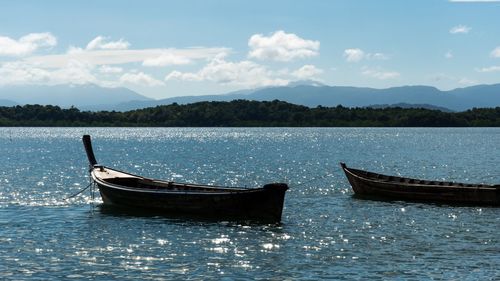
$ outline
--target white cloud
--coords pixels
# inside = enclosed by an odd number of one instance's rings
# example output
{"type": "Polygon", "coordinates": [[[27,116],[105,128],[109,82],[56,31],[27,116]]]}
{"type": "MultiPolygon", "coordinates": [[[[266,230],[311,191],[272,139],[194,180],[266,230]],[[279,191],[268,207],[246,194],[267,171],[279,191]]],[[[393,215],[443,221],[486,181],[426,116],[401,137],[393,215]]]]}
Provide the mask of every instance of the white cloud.
{"type": "Polygon", "coordinates": [[[348,62],[358,62],[362,60],[363,59],[365,55],[364,51],[358,48],[354,48],[356,49],[348,49],[344,50],[344,56],[348,62]]]}
{"type": "Polygon", "coordinates": [[[454,57],[452,52],[451,51],[447,51],[449,52],[446,52],[444,56],[446,57],[444,58],[450,59],[454,57]]]}
{"type": "Polygon", "coordinates": [[[500,66],[489,66],[491,67],[487,67],[476,69],[477,72],[486,73],[491,72],[495,72],[500,71],[500,66]]]}
{"type": "Polygon", "coordinates": [[[70,46],[67,51],[67,54],[71,55],[85,52],[85,50],[79,47],[71,46],[70,46]]]}
{"type": "Polygon", "coordinates": [[[185,73],[177,71],[173,71],[166,76],[164,80],[173,80],[175,79],[187,81],[209,81],[225,85],[233,85],[249,87],[269,86],[278,85],[285,85],[290,81],[275,77],[275,73],[269,71],[266,67],[250,61],[230,62],[221,57],[217,57],[199,71],[193,73],[189,72],[185,73]]]}
{"type": "Polygon", "coordinates": [[[121,76],[119,80],[121,83],[126,84],[128,83],[143,86],[150,86],[148,87],[160,86],[164,85],[164,82],[156,79],[149,75],[144,73],[145,72],[140,72],[138,73],[126,73],[121,76]]]}
{"type": "Polygon", "coordinates": [[[324,72],[323,71],[323,70],[318,68],[313,65],[305,65],[290,74],[300,79],[307,79],[312,78],[324,72]]]}
{"type": "Polygon", "coordinates": [[[28,55],[32,53],[38,49],[44,47],[54,47],[57,43],[57,39],[51,33],[45,32],[47,33],[31,33],[22,37],[17,40],[4,36],[0,36],[0,56],[23,56],[28,55]]]}
{"type": "Polygon", "coordinates": [[[430,78],[433,82],[437,82],[443,84],[447,84],[456,86],[463,85],[467,86],[472,85],[478,84],[479,83],[475,80],[474,80],[464,77],[461,78],[443,73],[439,73],[430,77],[430,78]]]}
{"type": "Polygon", "coordinates": [[[365,67],[362,70],[362,74],[366,76],[367,76],[381,80],[384,80],[398,78],[400,75],[400,73],[391,71],[385,71],[378,69],[373,69],[365,67]]]}
{"type": "Polygon", "coordinates": [[[123,68],[119,67],[114,67],[106,65],[102,65],[99,69],[99,72],[105,74],[112,74],[119,73],[123,72],[123,68]]]}
{"type": "Polygon", "coordinates": [[[169,81],[170,80],[175,80],[194,81],[202,81],[204,78],[202,76],[197,73],[191,73],[187,72],[185,73],[178,71],[175,70],[166,75],[165,80],[169,81]]]}
{"type": "Polygon", "coordinates": [[[130,45],[130,43],[121,39],[118,41],[114,41],[106,42],[107,38],[102,36],[98,36],[92,40],[87,44],[86,49],[87,50],[95,50],[99,49],[106,50],[120,50],[127,49],[130,45]]]}
{"type": "Polygon", "coordinates": [[[388,56],[382,53],[372,53],[374,54],[369,53],[365,56],[367,56],[367,59],[380,60],[384,60],[388,59],[388,56]]]}
{"type": "MultiPolygon", "coordinates": [[[[0,85],[23,84],[41,84],[45,85],[62,84],[76,84],[93,83],[98,85],[115,87],[124,84],[130,85],[157,86],[164,85],[164,81],[158,80],[146,73],[137,71],[123,74],[125,70],[121,65],[132,63],[141,63],[147,65],[183,64],[190,62],[211,60],[217,56],[223,57],[231,51],[227,48],[207,48],[165,49],[144,49],[134,50],[126,49],[130,43],[121,40],[113,42],[107,41],[104,37],[98,36],[89,43],[85,48],[70,46],[66,53],[50,55],[26,56],[15,61],[0,63],[0,85]],[[106,81],[109,77],[113,77],[114,81],[106,81]],[[116,76],[110,74],[120,74],[116,76]]],[[[56,39],[48,33],[32,34],[22,37],[18,41],[1,36],[0,45],[2,52],[11,55],[27,55],[42,47],[48,47],[56,45],[56,39]]]]}
{"type": "Polygon", "coordinates": [[[346,59],[346,61],[351,62],[358,62],[364,59],[371,60],[384,60],[388,59],[388,56],[382,53],[367,53],[362,50],[363,49],[355,48],[345,49],[343,55],[346,59]]]}
{"type": "Polygon", "coordinates": [[[292,33],[285,33],[284,31],[280,30],[267,37],[261,34],[255,34],[251,36],[248,42],[248,46],[250,47],[250,51],[247,57],[263,60],[288,61],[315,56],[319,55],[320,42],[316,41],[303,39],[292,33]]]}
{"type": "MultiPolygon", "coordinates": [[[[173,64],[177,65],[200,61],[209,61],[217,57],[223,58],[232,51],[227,48],[206,48],[200,47],[180,49],[143,49],[133,50],[127,49],[130,44],[122,39],[115,41],[108,40],[102,36],[98,36],[89,42],[85,48],[72,46],[64,53],[49,55],[26,56],[15,61],[0,63],[0,85],[27,84],[51,85],[56,84],[79,84],[92,83],[104,86],[137,85],[153,87],[165,85],[164,81],[156,79],[147,72],[135,71],[126,71],[127,67],[122,65],[133,63],[141,63],[145,66],[161,66],[173,64]],[[113,81],[105,81],[111,77],[113,81]]],[[[33,33],[16,40],[5,37],[0,37],[0,55],[6,54],[11,55],[28,55],[40,48],[56,46],[56,38],[49,33],[33,33]]]]}
{"type": "Polygon", "coordinates": [[[20,61],[2,64],[0,68],[0,85],[40,84],[48,85],[65,84],[74,84],[99,83],[98,79],[92,74],[93,70],[93,66],[77,61],[70,61],[66,66],[55,69],[49,69],[41,68],[36,65],[31,64],[20,61]]]}
{"type": "Polygon", "coordinates": [[[11,62],[0,65],[0,85],[24,85],[28,84],[35,85],[79,84],[86,84],[91,83],[107,87],[116,87],[123,84],[128,85],[132,84],[151,87],[164,85],[164,82],[156,79],[142,72],[134,73],[126,73],[120,76],[117,80],[111,81],[102,80],[102,74],[115,74],[120,73],[124,70],[119,67],[102,66],[98,68],[90,64],[74,60],[69,62],[66,66],[58,68],[43,68],[33,64],[27,63],[23,61],[11,62]],[[101,75],[95,75],[100,73],[101,75]]]}
{"type": "Polygon", "coordinates": [[[68,83],[77,84],[98,83],[98,79],[93,75],[93,66],[79,61],[70,61],[66,67],[54,70],[50,72],[50,76],[51,84],[61,84],[68,83]]]}
{"type": "Polygon", "coordinates": [[[49,75],[46,70],[34,67],[18,62],[9,62],[1,65],[0,70],[0,85],[20,84],[24,84],[26,83],[30,84],[34,82],[39,82],[46,81],[49,75]]]}
{"type": "Polygon", "coordinates": [[[466,78],[462,78],[458,80],[458,83],[462,85],[472,85],[477,84],[477,81],[466,78]]]}
{"type": "Polygon", "coordinates": [[[451,28],[449,32],[452,34],[465,34],[469,33],[472,28],[469,27],[464,25],[459,25],[452,28],[451,28]]]}
{"type": "Polygon", "coordinates": [[[154,58],[149,58],[144,60],[143,63],[144,66],[158,66],[177,65],[182,65],[191,63],[190,59],[184,56],[174,54],[171,52],[166,52],[154,58]]]}
{"type": "Polygon", "coordinates": [[[227,54],[230,50],[226,48],[197,48],[175,49],[150,49],[128,50],[86,50],[79,48],[71,47],[66,54],[37,56],[29,57],[23,59],[27,62],[49,68],[56,68],[65,66],[69,61],[74,60],[81,61],[93,65],[110,65],[131,63],[138,62],[143,62],[147,60],[160,57],[161,55],[170,53],[173,56],[185,58],[187,60],[209,60],[220,54],[227,54]]]}
{"type": "Polygon", "coordinates": [[[500,46],[496,47],[490,54],[490,56],[496,58],[500,58],[500,46]]]}

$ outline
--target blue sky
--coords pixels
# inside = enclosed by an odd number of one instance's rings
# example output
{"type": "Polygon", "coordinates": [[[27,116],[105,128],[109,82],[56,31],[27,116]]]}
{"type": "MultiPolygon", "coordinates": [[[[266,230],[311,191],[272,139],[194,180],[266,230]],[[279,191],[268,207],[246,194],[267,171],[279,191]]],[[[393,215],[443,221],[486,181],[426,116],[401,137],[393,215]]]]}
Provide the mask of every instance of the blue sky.
{"type": "Polygon", "coordinates": [[[0,86],[13,85],[30,85],[79,84],[92,83],[109,87],[127,87],[149,97],[158,98],[186,95],[217,94],[241,89],[283,85],[296,80],[317,80],[329,85],[356,86],[381,88],[406,85],[431,85],[443,90],[479,84],[500,83],[500,1],[451,1],[445,0],[411,1],[300,1],[191,1],[109,1],[5,1],[0,1],[0,86]]]}

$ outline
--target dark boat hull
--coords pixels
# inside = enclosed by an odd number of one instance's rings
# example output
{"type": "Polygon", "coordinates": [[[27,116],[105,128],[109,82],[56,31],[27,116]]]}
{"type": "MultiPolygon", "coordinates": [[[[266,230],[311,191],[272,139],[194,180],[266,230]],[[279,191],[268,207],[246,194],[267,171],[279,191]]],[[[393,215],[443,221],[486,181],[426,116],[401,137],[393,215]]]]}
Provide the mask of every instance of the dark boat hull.
{"type": "Polygon", "coordinates": [[[453,205],[473,205],[500,206],[500,190],[498,186],[478,184],[468,184],[448,182],[430,181],[390,176],[368,172],[347,167],[342,163],[342,168],[357,197],[379,200],[397,200],[417,202],[422,202],[441,203],[453,205]]]}
{"type": "Polygon", "coordinates": [[[152,212],[156,214],[189,216],[199,218],[216,219],[220,220],[229,219],[251,220],[255,221],[272,222],[279,222],[281,219],[286,187],[279,185],[270,185],[263,188],[246,190],[239,192],[166,192],[156,191],[152,192],[122,188],[116,188],[104,183],[97,183],[104,204],[125,210],[145,212],[152,212]]]}
{"type": "Polygon", "coordinates": [[[258,188],[238,188],[174,182],[147,178],[106,167],[98,164],[93,151],[90,135],[84,135],[82,139],[90,165],[90,173],[93,181],[99,189],[104,205],[110,207],[131,213],[177,215],[184,217],[189,216],[207,219],[224,220],[228,219],[247,220],[275,223],[281,221],[285,195],[289,185],[282,183],[271,183],[258,188]]]}

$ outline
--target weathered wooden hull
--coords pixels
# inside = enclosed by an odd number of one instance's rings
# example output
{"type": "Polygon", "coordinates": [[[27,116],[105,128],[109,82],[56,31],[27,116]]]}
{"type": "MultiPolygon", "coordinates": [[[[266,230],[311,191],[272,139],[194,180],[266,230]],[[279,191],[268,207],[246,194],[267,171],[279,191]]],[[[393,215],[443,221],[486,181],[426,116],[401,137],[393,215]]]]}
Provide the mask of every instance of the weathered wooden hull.
{"type": "Polygon", "coordinates": [[[211,219],[229,219],[248,220],[268,222],[280,222],[283,208],[285,195],[288,185],[283,183],[271,183],[259,188],[237,188],[173,182],[147,178],[99,165],[95,157],[89,135],[84,135],[82,139],[90,165],[90,172],[92,179],[97,185],[105,205],[118,208],[122,210],[146,213],[190,216],[211,219]]]}
{"type": "Polygon", "coordinates": [[[473,184],[456,183],[452,182],[430,181],[390,176],[363,171],[346,167],[346,164],[341,163],[342,168],[345,173],[348,180],[354,191],[356,196],[370,199],[389,200],[396,200],[422,202],[445,203],[444,204],[500,206],[500,189],[498,185],[473,184]]]}
{"type": "Polygon", "coordinates": [[[130,188],[111,185],[101,181],[96,181],[104,204],[133,211],[152,212],[159,214],[172,215],[180,215],[211,219],[226,219],[249,220],[269,222],[280,222],[284,203],[285,193],[287,189],[286,185],[279,184],[275,185],[271,184],[263,188],[257,188],[234,192],[229,192],[163,191],[159,191],[139,190],[130,188]]]}

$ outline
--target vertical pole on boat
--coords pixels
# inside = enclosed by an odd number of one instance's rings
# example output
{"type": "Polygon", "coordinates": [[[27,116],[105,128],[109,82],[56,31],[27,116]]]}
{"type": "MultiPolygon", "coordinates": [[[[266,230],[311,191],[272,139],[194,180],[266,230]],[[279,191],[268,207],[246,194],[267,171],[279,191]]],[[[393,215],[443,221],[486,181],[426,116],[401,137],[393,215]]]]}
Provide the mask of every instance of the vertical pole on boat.
{"type": "Polygon", "coordinates": [[[93,150],[92,146],[91,139],[90,135],[83,135],[82,139],[86,152],[89,162],[90,166],[92,167],[97,164],[97,163],[93,150]]]}
{"type": "MultiPolygon", "coordinates": [[[[97,161],[94,154],[92,146],[91,139],[90,135],[83,135],[82,139],[84,146],[89,162],[89,168],[90,166],[89,172],[92,171],[93,167],[97,164],[97,161]]],[[[92,178],[92,175],[89,175],[90,181],[90,191],[91,203],[91,207],[92,211],[94,209],[95,191],[95,183],[92,178]]]]}

